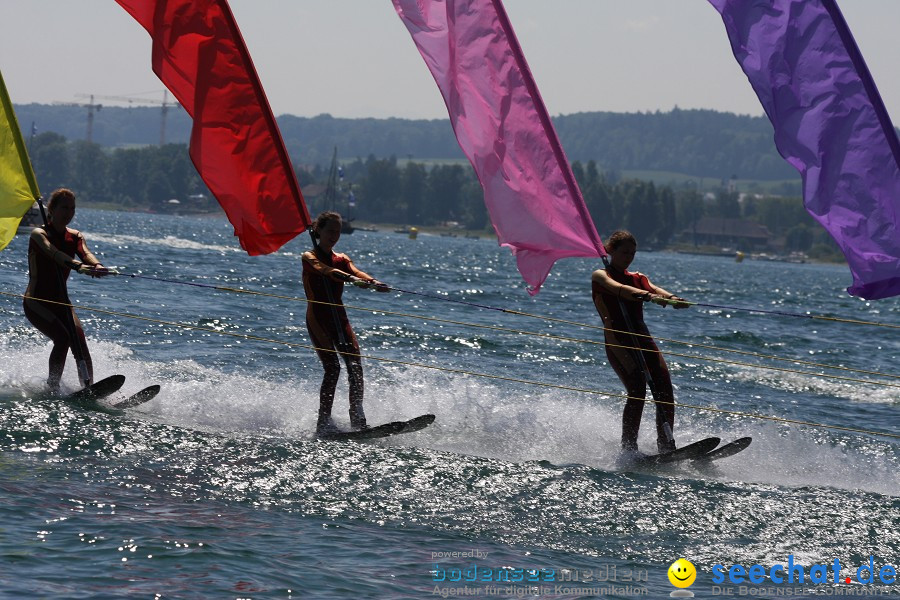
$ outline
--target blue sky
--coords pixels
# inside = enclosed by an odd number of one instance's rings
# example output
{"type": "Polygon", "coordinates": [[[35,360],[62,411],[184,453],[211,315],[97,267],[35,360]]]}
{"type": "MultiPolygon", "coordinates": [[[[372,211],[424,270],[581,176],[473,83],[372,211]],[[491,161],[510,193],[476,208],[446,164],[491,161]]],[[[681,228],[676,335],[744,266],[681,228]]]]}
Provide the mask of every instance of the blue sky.
{"type": "MultiPolygon", "coordinates": [[[[506,0],[505,5],[551,115],[595,111],[629,112],[680,108],[707,108],[753,115],[763,114],[760,105],[734,59],[718,13],[704,0],[506,0]]],[[[446,113],[437,88],[389,0],[229,0],[275,112],[309,116],[326,113],[341,117],[445,118],[446,113]]],[[[77,95],[162,97],[163,87],[150,70],[150,37],[112,0],[0,0],[0,66],[14,103],[85,102],[77,95]]],[[[900,79],[896,76],[900,47],[900,0],[841,0],[841,8],[868,63],[895,124],[900,122],[900,79]]]]}

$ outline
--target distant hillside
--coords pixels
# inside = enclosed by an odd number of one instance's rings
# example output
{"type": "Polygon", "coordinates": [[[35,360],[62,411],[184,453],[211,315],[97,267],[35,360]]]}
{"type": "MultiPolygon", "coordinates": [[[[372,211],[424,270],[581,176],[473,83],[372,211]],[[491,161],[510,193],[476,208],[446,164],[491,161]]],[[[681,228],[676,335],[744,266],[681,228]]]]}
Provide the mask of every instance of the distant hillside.
{"type": "MultiPolygon", "coordinates": [[[[158,144],[160,140],[161,109],[152,107],[135,107],[131,108],[104,106],[94,113],[93,141],[103,146],[122,147],[120,146],[158,144]]],[[[73,105],[55,105],[27,104],[29,105],[13,105],[21,128],[27,139],[33,122],[38,133],[56,132],[73,141],[86,139],[88,113],[86,108],[73,105]]],[[[191,118],[180,108],[169,107],[167,118],[166,143],[187,144],[190,138],[191,118]]]]}
{"type": "MultiPolygon", "coordinates": [[[[556,117],[554,122],[570,161],[595,161],[601,170],[674,172],[696,177],[726,179],[732,177],[767,181],[797,178],[797,172],[786,164],[774,148],[772,129],[767,119],[706,110],[676,110],[667,112],[641,113],[590,112],[556,117]]],[[[345,119],[322,115],[311,118],[283,115],[277,119],[293,161],[302,165],[328,164],[335,145],[343,159],[369,156],[423,159],[463,159],[448,120],[368,119],[345,119]]],[[[160,137],[160,109],[153,107],[122,108],[107,106],[94,114],[93,141],[104,146],[120,146],[158,144],[160,137]]],[[[29,104],[15,107],[25,135],[34,121],[38,132],[55,131],[71,140],[86,139],[87,109],[76,106],[29,104]]],[[[182,109],[169,109],[165,139],[170,143],[188,143],[191,121],[182,109]]]]}
{"type": "Polygon", "coordinates": [[[772,126],[765,116],[753,117],[707,110],[681,110],[677,108],[669,112],[641,113],[582,113],[557,117],[554,124],[570,160],[595,161],[605,170],[647,170],[677,172],[694,176],[726,179],[779,180],[798,178],[798,172],[785,162],[775,149],[772,126]]]}

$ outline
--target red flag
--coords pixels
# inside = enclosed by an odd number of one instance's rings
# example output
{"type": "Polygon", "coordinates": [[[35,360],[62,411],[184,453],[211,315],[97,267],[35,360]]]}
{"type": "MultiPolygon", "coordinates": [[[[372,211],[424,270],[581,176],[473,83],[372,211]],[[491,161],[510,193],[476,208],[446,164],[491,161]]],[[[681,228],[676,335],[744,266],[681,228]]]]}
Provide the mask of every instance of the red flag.
{"type": "Polygon", "coordinates": [[[273,252],[308,227],[311,221],[283,141],[246,47],[226,0],[115,0],[148,31],[152,39],[152,69],[194,119],[190,144],[190,155],[198,172],[225,211],[243,247],[251,256],[273,252]]]}

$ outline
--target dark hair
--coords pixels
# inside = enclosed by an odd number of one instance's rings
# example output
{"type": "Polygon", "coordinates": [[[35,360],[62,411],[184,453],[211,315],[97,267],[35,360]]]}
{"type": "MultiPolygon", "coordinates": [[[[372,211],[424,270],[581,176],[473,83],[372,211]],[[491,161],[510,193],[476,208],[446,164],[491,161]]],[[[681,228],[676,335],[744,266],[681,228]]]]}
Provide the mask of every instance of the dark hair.
{"type": "Polygon", "coordinates": [[[47,203],[48,210],[52,210],[55,205],[58,201],[68,199],[75,200],[75,196],[74,192],[69,189],[65,188],[60,188],[52,192],[47,203]]]}
{"type": "Polygon", "coordinates": [[[634,236],[626,230],[617,230],[610,235],[605,245],[606,252],[612,252],[624,242],[630,242],[637,246],[637,242],[634,236]]]}
{"type": "Polygon", "coordinates": [[[320,237],[318,232],[320,228],[325,227],[330,221],[335,220],[340,222],[342,218],[339,213],[332,211],[325,211],[318,215],[313,224],[312,235],[317,238],[320,237]]]}

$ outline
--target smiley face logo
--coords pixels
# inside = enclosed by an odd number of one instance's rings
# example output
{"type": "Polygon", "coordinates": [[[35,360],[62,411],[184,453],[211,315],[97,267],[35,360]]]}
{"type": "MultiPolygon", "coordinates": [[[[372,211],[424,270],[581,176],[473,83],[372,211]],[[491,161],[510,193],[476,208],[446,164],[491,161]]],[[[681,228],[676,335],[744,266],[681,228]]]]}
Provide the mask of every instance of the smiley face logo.
{"type": "Polygon", "coordinates": [[[692,585],[695,581],[697,572],[693,564],[684,558],[681,558],[671,564],[667,572],[669,580],[673,586],[680,588],[686,588],[692,585]]]}

